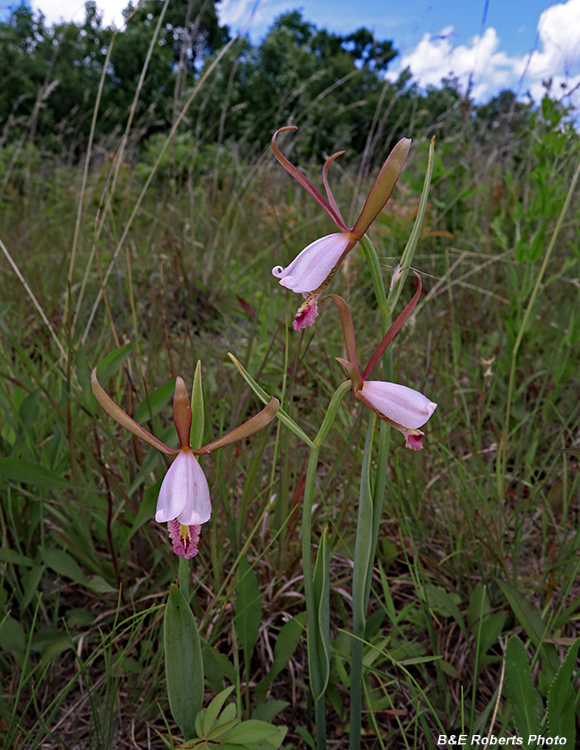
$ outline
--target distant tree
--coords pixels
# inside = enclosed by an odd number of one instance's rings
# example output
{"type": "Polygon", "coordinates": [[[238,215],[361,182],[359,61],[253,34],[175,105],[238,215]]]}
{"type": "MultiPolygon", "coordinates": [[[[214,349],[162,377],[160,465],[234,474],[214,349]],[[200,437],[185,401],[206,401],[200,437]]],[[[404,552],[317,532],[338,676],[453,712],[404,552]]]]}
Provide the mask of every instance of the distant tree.
{"type": "MultiPolygon", "coordinates": [[[[80,143],[88,133],[103,69],[114,30],[104,25],[94,0],[85,4],[85,18],[82,24],[69,22],[46,26],[44,16],[23,4],[12,10],[6,21],[0,23],[0,128],[4,128],[4,139],[9,137],[11,125],[27,123],[35,137],[62,139],[65,133],[70,140],[80,143]]],[[[137,115],[141,131],[147,133],[156,128],[166,128],[171,116],[178,70],[194,77],[203,57],[212,53],[230,37],[227,27],[219,25],[214,1],[174,0],[169,6],[148,66],[146,78],[141,90],[137,115]]],[[[128,25],[117,34],[105,77],[97,135],[119,131],[125,123],[148,53],[152,36],[163,4],[160,0],[149,0],[134,15],[128,25]]],[[[130,5],[124,13],[129,16],[134,10],[130,5]]]]}
{"type": "Polygon", "coordinates": [[[47,31],[42,14],[34,14],[29,7],[22,5],[12,10],[6,21],[0,23],[0,123],[5,126],[16,119],[21,120],[30,116],[34,111],[36,99],[48,72],[47,59],[39,51],[46,43],[47,31]]]}
{"type": "Polygon", "coordinates": [[[337,35],[306,21],[300,11],[292,11],[277,18],[257,47],[243,41],[221,64],[210,82],[211,91],[197,106],[196,132],[208,135],[219,132],[221,137],[240,139],[250,148],[263,149],[276,128],[293,123],[301,128],[300,147],[306,154],[327,152],[341,148],[355,147],[358,152],[363,149],[377,111],[386,106],[384,71],[397,53],[390,41],[377,41],[370,31],[362,28],[346,36],[337,35]]]}
{"type": "Polygon", "coordinates": [[[9,125],[26,123],[34,136],[62,139],[64,132],[71,141],[83,130],[87,133],[107,49],[113,32],[103,26],[94,2],[87,2],[85,18],[83,24],[61,23],[46,27],[43,14],[34,12],[24,4],[12,11],[6,22],[0,24],[0,120],[8,137],[9,125]]]}
{"type": "MultiPolygon", "coordinates": [[[[173,0],[167,7],[160,36],[160,43],[171,48],[174,64],[184,66],[192,72],[203,58],[212,54],[229,40],[230,36],[228,26],[220,26],[215,2],[206,0],[173,0]]],[[[164,5],[163,0],[148,0],[135,12],[136,4],[130,3],[123,13],[126,18],[133,14],[129,28],[137,26],[155,27],[164,5]]]]}
{"type": "Polygon", "coordinates": [[[476,117],[479,124],[495,132],[499,131],[503,132],[507,129],[511,131],[519,131],[529,120],[528,114],[530,109],[530,105],[518,101],[515,93],[511,90],[503,89],[498,95],[493,97],[487,102],[476,107],[476,117]]]}

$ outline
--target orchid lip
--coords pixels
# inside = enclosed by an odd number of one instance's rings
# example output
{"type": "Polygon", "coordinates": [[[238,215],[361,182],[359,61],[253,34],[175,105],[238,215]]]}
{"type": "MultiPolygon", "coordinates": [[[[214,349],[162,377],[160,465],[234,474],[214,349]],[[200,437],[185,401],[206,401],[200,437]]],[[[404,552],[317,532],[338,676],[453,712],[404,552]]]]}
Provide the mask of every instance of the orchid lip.
{"type": "Polygon", "coordinates": [[[272,274],[280,280],[280,284],[297,293],[311,293],[322,287],[347,250],[353,243],[350,233],[340,232],[325,236],[308,245],[287,267],[277,266],[272,269],[272,274]]]}
{"type": "Polygon", "coordinates": [[[211,504],[208,483],[196,457],[190,449],[180,451],[170,467],[162,483],[159,494],[155,518],[156,522],[163,523],[177,519],[182,526],[199,525],[207,522],[211,516],[211,504]]]}
{"type": "Polygon", "coordinates": [[[377,381],[365,381],[357,396],[390,421],[408,430],[415,430],[423,426],[430,418],[437,406],[421,393],[406,386],[393,383],[377,381]]]}

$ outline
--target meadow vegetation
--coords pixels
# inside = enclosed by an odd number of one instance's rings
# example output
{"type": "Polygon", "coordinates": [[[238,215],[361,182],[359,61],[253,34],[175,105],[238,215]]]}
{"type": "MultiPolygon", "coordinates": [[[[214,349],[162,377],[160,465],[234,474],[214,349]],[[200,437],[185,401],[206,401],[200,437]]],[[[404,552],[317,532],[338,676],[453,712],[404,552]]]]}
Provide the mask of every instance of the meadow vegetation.
{"type": "MultiPolygon", "coordinates": [[[[78,139],[50,123],[38,134],[47,89],[32,91],[37,107],[5,124],[0,149],[0,666],[0,737],[6,748],[167,748],[183,740],[170,715],[165,684],[162,626],[165,601],[179,569],[164,528],[151,520],[167,459],[123,432],[97,407],[88,378],[94,365],[110,395],[154,434],[174,446],[171,399],[177,374],[190,386],[198,359],[203,365],[206,443],[253,415],[260,405],[228,356],[230,351],[310,436],[318,431],[329,398],[345,377],[335,358],[343,353],[338,314],[327,304],[313,327],[297,334],[290,327],[297,300],[270,272],[330,228],[329,221],[274,160],[267,144],[275,126],[297,123],[300,129],[285,141],[286,152],[317,182],[322,153],[350,149],[333,167],[334,193],[348,220],[357,216],[377,167],[400,134],[414,138],[409,159],[393,197],[370,231],[388,288],[417,213],[431,136],[436,132],[434,172],[425,222],[413,263],[423,280],[422,299],[394,344],[395,381],[418,389],[437,403],[421,453],[406,451],[398,434],[392,436],[388,480],[365,637],[363,748],[435,747],[439,734],[521,735],[516,685],[532,686],[538,731],[557,734],[559,713],[545,721],[556,674],[580,633],[579,441],[580,422],[579,201],[575,192],[580,141],[568,112],[548,88],[544,101],[522,107],[510,96],[478,110],[449,83],[431,94],[431,110],[416,91],[375,97],[369,122],[357,123],[352,106],[333,132],[320,137],[331,116],[330,100],[316,91],[303,108],[291,96],[300,78],[288,77],[289,110],[263,120],[237,121],[248,110],[216,93],[233,78],[235,45],[217,39],[160,126],[107,130],[104,110],[78,139]],[[210,139],[204,118],[215,95],[225,109],[210,139]],[[515,634],[523,645],[510,675],[504,665],[506,643],[515,634]]],[[[264,431],[202,460],[214,499],[212,521],[203,527],[199,554],[194,558],[190,600],[202,638],[206,702],[230,685],[241,716],[288,727],[284,748],[312,747],[301,555],[301,502],[308,456],[304,444],[276,420],[264,431]]],[[[363,406],[347,396],[320,456],[316,482],[314,545],[329,528],[331,664],[327,695],[328,747],[343,747],[347,737],[352,568],[358,487],[367,420],[363,406]]],[[[367,361],[380,339],[381,324],[363,254],[355,249],[329,289],[350,301],[361,361],[367,361]]],[[[571,669],[563,700],[573,723],[579,711],[578,689],[571,669]]],[[[399,306],[414,294],[410,279],[399,306]]]]}

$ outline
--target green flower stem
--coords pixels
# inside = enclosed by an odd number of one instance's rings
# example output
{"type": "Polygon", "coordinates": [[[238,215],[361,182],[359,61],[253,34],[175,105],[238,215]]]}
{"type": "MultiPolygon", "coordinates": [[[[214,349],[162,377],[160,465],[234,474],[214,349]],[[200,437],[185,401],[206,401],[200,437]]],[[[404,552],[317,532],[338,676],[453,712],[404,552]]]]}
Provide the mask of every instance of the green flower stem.
{"type": "Polygon", "coordinates": [[[339,408],[346,393],[351,387],[351,381],[349,380],[341,384],[334,393],[330,402],[322,424],[316,437],[314,440],[314,444],[319,450],[322,446],[322,444],[328,434],[336,416],[339,408]]]}
{"type": "MultiPolygon", "coordinates": [[[[376,300],[384,323],[385,318],[391,316],[392,311],[387,300],[385,292],[381,269],[378,257],[374,247],[365,234],[359,241],[365,255],[366,260],[369,264],[376,300]]],[[[383,335],[387,332],[384,329],[383,335]]]]}
{"type": "Polygon", "coordinates": [[[366,589],[369,572],[372,568],[374,557],[369,541],[372,537],[375,524],[373,495],[370,478],[370,468],[372,461],[372,451],[376,417],[374,412],[369,421],[365,444],[361,477],[356,539],[355,544],[353,580],[353,620],[351,650],[350,720],[350,750],[357,750],[360,746],[362,715],[363,667],[364,640],[367,604],[366,589]]]}
{"type": "Polygon", "coordinates": [[[188,560],[182,557],[179,557],[179,588],[185,599],[189,602],[189,567],[188,560]]]}
{"type": "Polygon", "coordinates": [[[307,614],[307,632],[309,673],[315,708],[315,729],[317,750],[326,750],[326,733],[325,694],[329,679],[328,655],[322,654],[320,644],[329,640],[328,634],[317,633],[320,623],[317,604],[314,594],[314,581],[312,561],[312,511],[315,493],[315,482],[320,448],[337,414],[340,405],[351,384],[347,380],[334,393],[319,431],[314,441],[310,443],[310,452],[304,489],[302,527],[302,549],[304,586],[307,614]]]}
{"type": "Polygon", "coordinates": [[[312,550],[312,509],[314,497],[314,486],[319,454],[319,447],[310,447],[310,452],[304,491],[302,525],[302,549],[304,584],[307,614],[307,636],[309,673],[311,688],[315,703],[315,725],[317,750],[326,750],[326,727],[324,697],[324,692],[319,668],[320,660],[318,650],[316,607],[315,603],[313,585],[312,550]]]}
{"type": "MultiPolygon", "coordinates": [[[[374,484],[370,482],[370,468],[372,457],[372,433],[367,435],[363,460],[357,529],[356,536],[353,581],[353,637],[351,647],[351,693],[350,750],[360,749],[363,679],[364,633],[372,580],[372,575],[386,486],[388,464],[390,431],[387,423],[381,421],[378,448],[377,465],[374,484]]],[[[392,322],[392,308],[386,297],[378,256],[370,240],[365,235],[360,242],[370,267],[377,304],[381,313],[382,333],[386,334],[392,322]]],[[[386,381],[392,381],[393,362],[391,346],[382,357],[382,378],[386,381]]],[[[368,429],[374,431],[376,419],[374,414],[368,429]]]]}

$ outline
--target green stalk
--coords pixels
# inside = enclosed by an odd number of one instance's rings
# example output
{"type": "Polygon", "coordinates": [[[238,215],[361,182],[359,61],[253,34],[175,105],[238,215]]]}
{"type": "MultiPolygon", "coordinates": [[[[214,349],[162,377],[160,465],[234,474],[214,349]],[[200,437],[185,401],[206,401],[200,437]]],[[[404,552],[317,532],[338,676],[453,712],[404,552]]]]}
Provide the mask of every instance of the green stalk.
{"type": "Polygon", "coordinates": [[[311,686],[315,709],[315,729],[317,750],[326,750],[326,731],[325,694],[329,678],[329,653],[323,653],[324,645],[329,643],[329,632],[320,632],[321,619],[318,610],[324,604],[315,602],[312,557],[312,510],[315,492],[315,480],[320,448],[335,418],[343,398],[350,387],[350,381],[346,381],[336,390],[332,398],[322,424],[315,439],[310,445],[310,452],[304,489],[302,527],[302,549],[304,586],[307,614],[308,661],[311,686]]]}
{"type": "Polygon", "coordinates": [[[351,650],[350,720],[350,750],[358,750],[360,743],[362,720],[362,705],[364,638],[366,622],[366,614],[368,601],[366,596],[367,580],[373,564],[374,556],[369,540],[372,536],[375,523],[373,507],[374,503],[370,479],[370,468],[372,461],[372,451],[376,417],[373,412],[368,425],[362,467],[354,560],[353,583],[353,618],[351,650]]]}
{"type": "MultiPolygon", "coordinates": [[[[386,489],[390,432],[388,424],[381,421],[379,438],[377,464],[374,486],[370,483],[370,475],[365,477],[365,471],[370,472],[372,441],[368,435],[364,453],[359,506],[359,519],[357,527],[353,580],[353,637],[351,651],[351,711],[350,750],[360,750],[362,700],[363,642],[367,610],[370,597],[373,567],[378,541],[379,528],[386,489]],[[370,500],[372,508],[367,508],[370,500]]],[[[361,238],[360,243],[369,266],[377,304],[381,315],[382,333],[386,334],[392,322],[392,315],[412,263],[424,219],[434,162],[434,138],[430,144],[428,162],[418,213],[408,241],[401,258],[401,268],[387,298],[378,257],[374,247],[366,235],[361,238]]],[[[382,378],[386,381],[393,381],[393,363],[392,348],[389,347],[383,356],[382,365],[382,378]]],[[[368,428],[375,427],[373,418],[368,428]]]]}
{"type": "Polygon", "coordinates": [[[316,743],[317,750],[326,750],[326,728],[324,698],[324,692],[319,667],[319,658],[316,628],[316,610],[313,586],[312,551],[312,509],[314,497],[314,486],[319,454],[319,447],[311,447],[310,452],[304,491],[302,523],[302,549],[304,586],[307,614],[307,633],[309,673],[312,692],[315,704],[315,721],[316,743]]]}
{"type": "MultiPolygon", "coordinates": [[[[351,645],[351,683],[350,750],[360,750],[363,680],[364,635],[366,623],[366,615],[370,595],[373,567],[378,539],[379,527],[386,488],[389,448],[389,426],[381,420],[379,438],[377,464],[373,491],[370,479],[370,468],[372,457],[372,434],[367,433],[363,460],[355,550],[353,581],[353,637],[351,645]]],[[[360,242],[370,267],[374,290],[381,317],[383,336],[388,331],[392,318],[392,310],[386,296],[378,257],[370,240],[365,235],[360,242]]],[[[383,357],[382,374],[384,380],[392,380],[392,350],[389,346],[383,357]]],[[[369,430],[374,431],[376,419],[374,414],[369,423],[369,430]]]]}
{"type": "Polygon", "coordinates": [[[179,588],[185,599],[185,600],[189,602],[189,567],[188,560],[182,557],[179,557],[179,588]]]}

